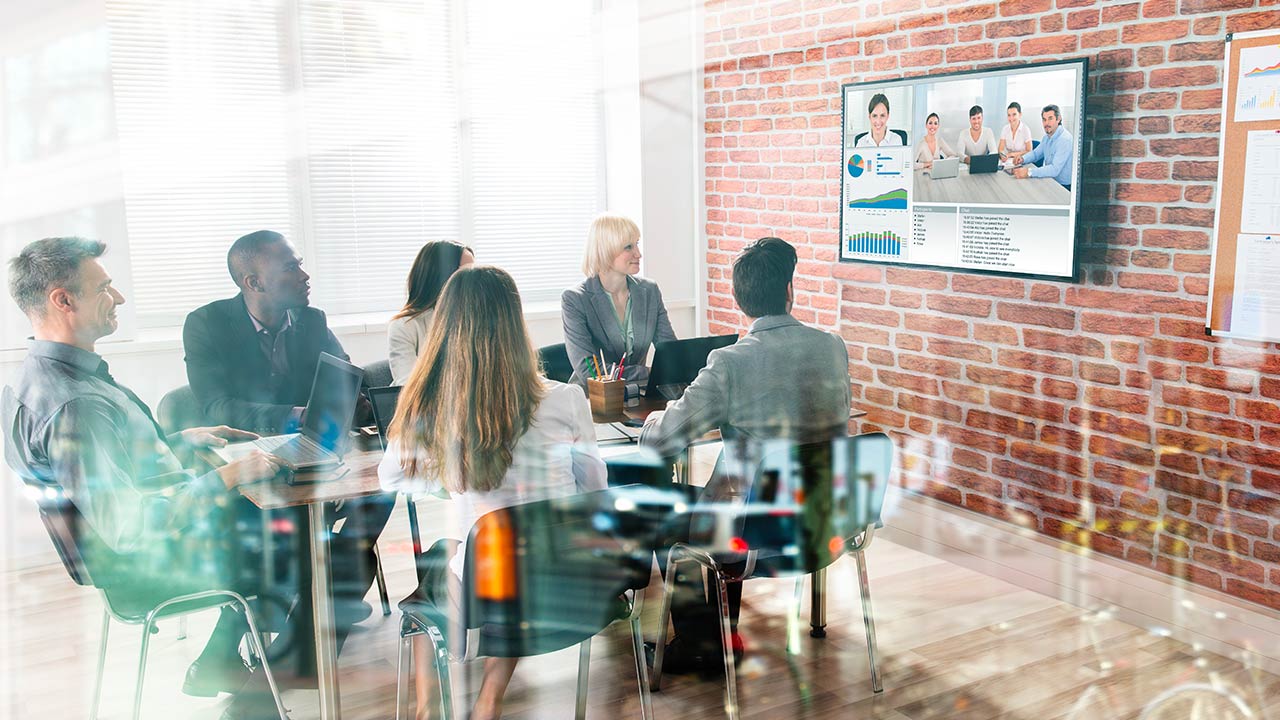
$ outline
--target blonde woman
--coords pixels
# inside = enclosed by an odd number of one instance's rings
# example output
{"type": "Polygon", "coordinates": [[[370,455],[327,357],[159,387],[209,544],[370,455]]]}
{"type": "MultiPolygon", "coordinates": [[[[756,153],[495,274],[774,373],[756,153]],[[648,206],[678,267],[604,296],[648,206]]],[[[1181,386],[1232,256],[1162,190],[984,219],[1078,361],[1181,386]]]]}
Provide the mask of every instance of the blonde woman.
{"type": "Polygon", "coordinates": [[[648,368],[644,365],[652,343],[677,339],[671,325],[657,283],[636,276],[640,269],[640,230],[633,221],[621,215],[603,213],[591,223],[584,255],[583,270],[586,280],[562,293],[562,317],[567,354],[574,367],[572,382],[585,385],[590,358],[603,352],[605,364],[612,364],[622,360],[624,379],[630,384],[640,384],[648,379],[648,368]]]}
{"type": "MultiPolygon", "coordinates": [[[[389,444],[378,470],[383,488],[415,493],[448,492],[444,537],[424,557],[417,596],[460,617],[465,540],[474,521],[489,511],[531,501],[605,488],[606,468],[597,450],[589,405],[581,388],[548,380],[539,374],[538,357],[527,334],[519,294],[510,275],[495,267],[478,266],[458,270],[443,290],[423,351],[400,395],[397,411],[389,430],[389,444]]],[[[503,696],[518,661],[508,658],[488,658],[472,718],[500,718],[503,696]]],[[[413,642],[419,719],[427,717],[430,708],[439,707],[438,692],[425,638],[416,635],[413,642]]]]}

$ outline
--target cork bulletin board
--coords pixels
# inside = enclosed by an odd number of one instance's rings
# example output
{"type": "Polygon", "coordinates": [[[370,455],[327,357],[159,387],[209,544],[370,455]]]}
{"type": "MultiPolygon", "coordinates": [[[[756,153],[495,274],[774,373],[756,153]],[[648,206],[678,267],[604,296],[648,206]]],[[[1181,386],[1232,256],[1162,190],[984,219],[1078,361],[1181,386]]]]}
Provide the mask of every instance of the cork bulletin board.
{"type": "Polygon", "coordinates": [[[1268,30],[1229,35],[1226,42],[1224,91],[1219,158],[1219,176],[1212,253],[1211,280],[1206,333],[1259,340],[1280,341],[1280,32],[1268,30]]]}

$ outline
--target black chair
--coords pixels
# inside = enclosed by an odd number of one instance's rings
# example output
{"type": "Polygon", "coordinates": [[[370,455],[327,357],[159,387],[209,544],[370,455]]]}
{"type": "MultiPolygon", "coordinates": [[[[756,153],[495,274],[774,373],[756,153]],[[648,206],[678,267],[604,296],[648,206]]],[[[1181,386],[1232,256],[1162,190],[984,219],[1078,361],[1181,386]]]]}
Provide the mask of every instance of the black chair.
{"type": "MultiPolygon", "coordinates": [[[[403,717],[409,667],[405,660],[411,636],[424,634],[430,639],[444,718],[453,717],[449,661],[463,662],[479,657],[530,657],[580,645],[576,718],[585,717],[591,639],[617,619],[629,620],[643,718],[652,718],[640,622],[643,589],[648,585],[651,562],[653,523],[634,516],[637,503],[627,495],[628,489],[612,489],[529,503],[496,510],[481,516],[470,531],[465,553],[462,618],[454,618],[451,608],[441,608],[415,593],[400,603],[403,613],[397,669],[397,718],[403,717]]],[[[410,501],[410,523],[416,557],[422,557],[416,511],[410,501]]]]}
{"type": "Polygon", "coordinates": [[[369,388],[380,387],[385,387],[393,384],[393,377],[390,369],[389,360],[380,360],[363,367],[364,372],[365,384],[369,388]]]}
{"type": "Polygon", "coordinates": [[[560,382],[568,382],[573,375],[574,369],[569,357],[564,343],[560,343],[539,348],[539,355],[542,368],[547,378],[560,382]]]}
{"type": "Polygon", "coordinates": [[[287,712],[269,665],[255,616],[245,597],[232,590],[211,590],[170,597],[154,605],[133,603],[112,590],[108,581],[95,582],[94,573],[109,578],[110,572],[91,572],[88,558],[115,566],[120,558],[100,539],[70,500],[56,486],[27,483],[33,488],[42,521],[69,577],[78,585],[98,587],[104,602],[102,627],[90,718],[96,720],[100,701],[110,623],[112,619],[123,624],[143,626],[132,714],[133,720],[139,719],[150,636],[159,619],[182,618],[194,613],[234,605],[243,611],[250,630],[247,634],[252,651],[260,663],[275,701],[280,720],[287,720],[287,712]]]}
{"type": "Polygon", "coordinates": [[[185,385],[165,393],[157,407],[157,421],[166,433],[172,433],[187,429],[206,425],[201,407],[189,385],[185,385]]]}
{"type": "MultiPolygon", "coordinates": [[[[893,446],[883,432],[816,443],[798,444],[788,441],[767,442],[737,454],[742,460],[727,461],[723,449],[712,480],[732,488],[725,500],[701,501],[691,511],[689,543],[675,543],[668,552],[660,626],[664,635],[669,617],[677,563],[691,561],[700,564],[715,581],[713,593],[719,602],[722,646],[726,676],[725,705],[728,718],[738,718],[736,676],[730,638],[730,619],[725,584],[755,577],[797,577],[795,607],[797,612],[805,575],[812,575],[814,637],[824,637],[825,613],[821,600],[827,567],[846,554],[853,554],[857,568],[873,690],[878,693],[883,689],[876,662],[877,647],[865,555],[879,521],[892,466],[893,446]]],[[[665,642],[659,634],[651,680],[654,690],[659,690],[665,642]]],[[[794,615],[788,617],[789,626],[799,622],[794,615]]],[[[788,632],[789,641],[799,633],[788,632]]]]}
{"type": "MultiPolygon", "coordinates": [[[[903,146],[908,145],[908,137],[907,132],[903,130],[890,128],[889,131],[899,136],[903,146]]],[[[869,131],[865,131],[854,136],[854,145],[863,137],[869,134],[869,131]]]]}

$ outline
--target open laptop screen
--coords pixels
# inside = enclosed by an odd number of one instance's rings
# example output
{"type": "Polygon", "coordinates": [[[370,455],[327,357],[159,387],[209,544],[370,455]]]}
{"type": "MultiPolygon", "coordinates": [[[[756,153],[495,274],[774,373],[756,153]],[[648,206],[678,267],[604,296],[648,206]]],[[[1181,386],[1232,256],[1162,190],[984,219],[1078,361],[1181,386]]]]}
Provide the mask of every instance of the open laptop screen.
{"type": "Polygon", "coordinates": [[[369,388],[368,393],[379,437],[384,448],[386,447],[387,431],[395,413],[401,386],[389,386],[378,388],[369,388]]]}
{"type": "Polygon", "coordinates": [[[363,373],[360,368],[327,353],[321,353],[301,432],[325,449],[337,452],[350,429],[359,397],[363,373]]]}
{"type": "Polygon", "coordinates": [[[683,392],[683,388],[692,382],[697,375],[706,364],[708,355],[713,350],[731,345],[737,341],[738,336],[730,334],[655,343],[654,361],[650,372],[646,394],[656,397],[661,396],[673,399],[683,392]]]}

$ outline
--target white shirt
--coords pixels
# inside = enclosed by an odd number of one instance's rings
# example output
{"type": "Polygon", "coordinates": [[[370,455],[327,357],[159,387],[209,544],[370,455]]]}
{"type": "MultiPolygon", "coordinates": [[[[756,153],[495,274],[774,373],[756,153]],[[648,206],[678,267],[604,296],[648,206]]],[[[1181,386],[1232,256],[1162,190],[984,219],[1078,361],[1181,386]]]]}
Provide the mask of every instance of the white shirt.
{"type": "MultiPolygon", "coordinates": [[[[607,470],[597,448],[589,404],[582,388],[544,379],[547,394],[536,409],[529,430],[518,439],[513,450],[513,460],[498,488],[486,492],[474,491],[454,494],[431,502],[448,502],[446,527],[436,529],[440,536],[460,540],[462,544],[449,567],[461,579],[465,561],[465,543],[471,528],[479,517],[492,510],[544,499],[603,489],[607,486],[607,470]]],[[[391,441],[377,470],[383,489],[414,493],[436,493],[444,491],[439,477],[407,477],[400,464],[400,447],[398,441],[391,441]]]]}
{"type": "Polygon", "coordinates": [[[990,128],[984,126],[981,130],[977,141],[973,141],[970,129],[961,130],[959,138],[960,153],[964,156],[972,156],[998,153],[998,145],[990,128]]]}
{"type": "Polygon", "coordinates": [[[1006,153],[1022,152],[1029,151],[1032,147],[1032,139],[1030,130],[1025,122],[1020,122],[1018,130],[1016,134],[1012,133],[1010,125],[1006,124],[1001,131],[1001,139],[1005,144],[1006,153]]]}
{"type": "Polygon", "coordinates": [[[394,385],[404,385],[414,366],[421,350],[430,327],[433,310],[427,310],[415,316],[406,318],[396,318],[389,321],[387,325],[389,353],[388,357],[394,385]]]}
{"type": "Polygon", "coordinates": [[[879,147],[902,146],[903,144],[901,137],[890,129],[886,129],[884,140],[878,144],[874,141],[872,132],[868,132],[856,141],[855,147],[879,147]]]}

